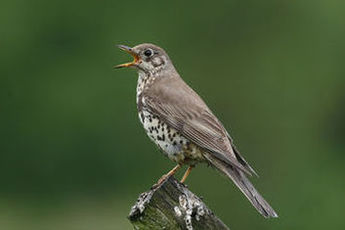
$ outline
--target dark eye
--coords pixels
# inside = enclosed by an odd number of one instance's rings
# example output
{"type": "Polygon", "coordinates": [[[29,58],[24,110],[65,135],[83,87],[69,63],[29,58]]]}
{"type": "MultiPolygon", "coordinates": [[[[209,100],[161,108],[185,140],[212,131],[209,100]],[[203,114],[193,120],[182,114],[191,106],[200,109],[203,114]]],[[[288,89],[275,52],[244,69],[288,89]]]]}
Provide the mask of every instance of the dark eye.
{"type": "Polygon", "coordinates": [[[148,49],[144,51],[144,55],[148,57],[152,56],[153,53],[151,49],[148,49]]]}

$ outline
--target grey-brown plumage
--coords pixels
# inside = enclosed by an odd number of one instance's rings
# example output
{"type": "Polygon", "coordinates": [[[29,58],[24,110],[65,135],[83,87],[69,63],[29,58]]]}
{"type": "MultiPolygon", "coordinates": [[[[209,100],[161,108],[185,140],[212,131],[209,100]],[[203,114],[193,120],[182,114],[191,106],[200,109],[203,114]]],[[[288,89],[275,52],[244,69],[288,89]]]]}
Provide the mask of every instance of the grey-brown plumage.
{"type": "Polygon", "coordinates": [[[232,140],[222,124],[211,111],[200,97],[181,78],[175,69],[170,59],[164,50],[152,44],[142,44],[132,48],[124,46],[119,47],[131,54],[134,58],[133,62],[116,66],[119,67],[132,67],[137,69],[139,74],[137,89],[137,104],[140,120],[151,140],[172,160],[181,165],[185,164],[193,166],[200,162],[206,162],[230,178],[239,188],[258,211],[265,217],[277,217],[276,212],[272,208],[262,197],[256,190],[245,175],[257,174],[252,168],[244,159],[235,147],[232,140]]]}

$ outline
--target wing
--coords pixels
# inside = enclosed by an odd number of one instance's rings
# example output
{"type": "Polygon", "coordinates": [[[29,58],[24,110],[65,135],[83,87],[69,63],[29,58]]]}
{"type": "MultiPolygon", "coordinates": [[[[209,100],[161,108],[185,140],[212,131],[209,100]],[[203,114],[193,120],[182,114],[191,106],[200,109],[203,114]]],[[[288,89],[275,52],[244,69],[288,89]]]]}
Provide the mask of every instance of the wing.
{"type": "Polygon", "coordinates": [[[174,81],[168,82],[163,81],[155,83],[154,87],[150,88],[144,96],[144,106],[148,108],[151,112],[157,115],[169,125],[178,131],[185,137],[205,150],[210,153],[219,160],[220,160],[238,168],[246,173],[250,174],[251,169],[242,164],[242,162],[238,160],[230,142],[227,132],[219,120],[214,116],[210,110],[198,95],[185,83],[180,78],[177,82],[175,78],[174,81]]]}

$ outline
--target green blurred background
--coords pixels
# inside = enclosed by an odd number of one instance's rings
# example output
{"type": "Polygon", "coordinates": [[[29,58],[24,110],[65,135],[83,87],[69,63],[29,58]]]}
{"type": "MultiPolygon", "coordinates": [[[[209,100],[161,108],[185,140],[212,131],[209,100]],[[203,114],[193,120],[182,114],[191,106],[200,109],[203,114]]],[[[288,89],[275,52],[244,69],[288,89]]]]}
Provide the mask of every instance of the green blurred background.
{"type": "Polygon", "coordinates": [[[166,49],[183,78],[200,94],[231,133],[239,149],[260,175],[259,179],[253,177],[253,183],[280,215],[280,219],[266,220],[260,216],[239,191],[224,177],[204,166],[198,166],[187,180],[190,190],[201,196],[214,212],[232,229],[345,229],[345,137],[345,2],[340,0],[293,1],[253,0],[213,1],[207,4],[197,1],[50,1],[2,0],[0,10],[0,197],[0,229],[8,230],[27,229],[103,230],[132,228],[126,217],[138,194],[148,189],[162,175],[175,165],[164,157],[148,139],[138,120],[135,102],[136,73],[132,70],[113,70],[112,66],[132,59],[116,48],[116,44],[134,45],[145,42],[154,43],[166,49]]]}

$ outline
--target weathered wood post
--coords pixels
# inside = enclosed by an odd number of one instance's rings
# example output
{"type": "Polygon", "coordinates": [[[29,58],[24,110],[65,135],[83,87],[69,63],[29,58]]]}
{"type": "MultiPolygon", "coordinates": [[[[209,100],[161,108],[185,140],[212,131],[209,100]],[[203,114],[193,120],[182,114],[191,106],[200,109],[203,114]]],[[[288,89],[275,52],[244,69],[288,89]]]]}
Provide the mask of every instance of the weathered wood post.
{"type": "Polygon", "coordinates": [[[159,230],[163,229],[170,230],[184,229],[189,230],[229,230],[229,228],[217,217],[207,207],[200,198],[195,195],[184,185],[179,182],[173,177],[169,177],[159,186],[141,194],[138,199],[138,200],[131,210],[128,218],[136,230],[159,230]]]}

